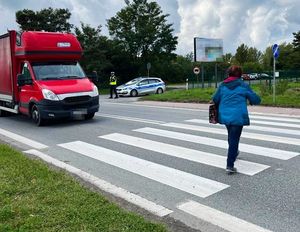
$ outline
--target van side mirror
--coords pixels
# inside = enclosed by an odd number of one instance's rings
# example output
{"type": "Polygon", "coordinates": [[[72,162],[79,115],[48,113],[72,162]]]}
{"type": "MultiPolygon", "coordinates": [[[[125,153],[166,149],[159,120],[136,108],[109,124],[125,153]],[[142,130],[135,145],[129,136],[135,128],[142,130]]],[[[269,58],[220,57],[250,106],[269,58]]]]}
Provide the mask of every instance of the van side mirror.
{"type": "Polygon", "coordinates": [[[93,73],[87,74],[87,77],[93,82],[98,82],[98,76],[96,71],[91,72],[93,73]]]}
{"type": "Polygon", "coordinates": [[[31,85],[33,83],[31,78],[29,77],[27,77],[23,74],[18,74],[17,77],[17,82],[18,86],[31,85]]]}

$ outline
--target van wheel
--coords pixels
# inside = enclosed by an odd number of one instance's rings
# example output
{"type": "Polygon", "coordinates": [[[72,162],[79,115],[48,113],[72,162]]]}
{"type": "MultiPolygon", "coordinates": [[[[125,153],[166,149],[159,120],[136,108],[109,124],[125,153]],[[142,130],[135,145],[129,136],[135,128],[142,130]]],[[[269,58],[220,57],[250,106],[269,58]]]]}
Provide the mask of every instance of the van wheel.
{"type": "Polygon", "coordinates": [[[162,88],[158,88],[156,92],[158,94],[162,94],[163,93],[163,89],[162,88]]]}
{"type": "Polygon", "coordinates": [[[94,117],[95,113],[89,113],[85,115],[85,119],[88,120],[92,119],[94,117]]]}
{"type": "Polygon", "coordinates": [[[136,91],[135,89],[131,91],[130,94],[133,98],[134,97],[138,96],[138,94],[137,89],[136,91]]]}
{"type": "Polygon", "coordinates": [[[3,110],[0,109],[0,117],[4,117],[7,116],[7,112],[3,110]]]}
{"type": "Polygon", "coordinates": [[[37,106],[34,105],[32,108],[31,113],[31,117],[34,122],[37,126],[42,126],[44,124],[45,120],[41,118],[40,112],[37,106]]]}

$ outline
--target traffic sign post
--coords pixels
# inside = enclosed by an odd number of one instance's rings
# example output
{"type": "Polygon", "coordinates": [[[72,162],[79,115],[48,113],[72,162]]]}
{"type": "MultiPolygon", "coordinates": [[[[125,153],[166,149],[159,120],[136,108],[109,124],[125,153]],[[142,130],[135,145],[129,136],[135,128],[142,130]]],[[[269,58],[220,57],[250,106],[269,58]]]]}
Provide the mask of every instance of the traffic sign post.
{"type": "Polygon", "coordinates": [[[147,64],[148,78],[149,76],[149,72],[151,67],[151,63],[149,61],[147,64]]]}
{"type": "Polygon", "coordinates": [[[198,86],[199,88],[199,81],[198,77],[200,72],[200,68],[197,66],[195,66],[193,70],[193,71],[196,76],[198,86]]]}
{"type": "Polygon", "coordinates": [[[275,92],[276,84],[276,60],[279,56],[279,46],[276,44],[275,43],[272,47],[273,59],[273,103],[275,103],[275,94],[276,90],[275,92]]]}

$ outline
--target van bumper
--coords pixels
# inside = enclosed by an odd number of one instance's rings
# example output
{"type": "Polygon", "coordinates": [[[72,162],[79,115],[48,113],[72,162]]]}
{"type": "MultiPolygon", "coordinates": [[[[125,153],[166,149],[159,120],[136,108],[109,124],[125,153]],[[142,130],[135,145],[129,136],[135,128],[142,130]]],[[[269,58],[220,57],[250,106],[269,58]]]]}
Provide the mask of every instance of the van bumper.
{"type": "Polygon", "coordinates": [[[72,118],[85,115],[92,114],[98,112],[99,108],[99,96],[95,97],[92,97],[88,100],[83,102],[77,101],[79,102],[54,101],[46,100],[45,99],[37,103],[37,106],[40,112],[41,117],[45,119],[51,119],[68,118],[72,118]]]}

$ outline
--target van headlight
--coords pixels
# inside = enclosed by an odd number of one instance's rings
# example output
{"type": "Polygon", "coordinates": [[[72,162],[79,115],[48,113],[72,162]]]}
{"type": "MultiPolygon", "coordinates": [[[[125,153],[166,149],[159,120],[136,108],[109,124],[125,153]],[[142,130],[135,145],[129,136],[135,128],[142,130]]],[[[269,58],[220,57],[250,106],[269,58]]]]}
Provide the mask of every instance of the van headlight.
{"type": "Polygon", "coordinates": [[[99,95],[98,88],[96,85],[93,86],[92,97],[95,97],[99,95]]]}
{"type": "Polygon", "coordinates": [[[50,90],[46,89],[42,89],[42,93],[44,98],[48,100],[55,101],[59,101],[59,99],[57,95],[55,94],[50,90]]]}

